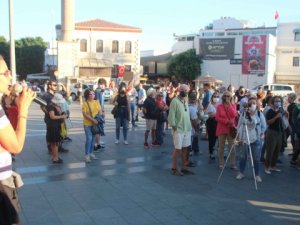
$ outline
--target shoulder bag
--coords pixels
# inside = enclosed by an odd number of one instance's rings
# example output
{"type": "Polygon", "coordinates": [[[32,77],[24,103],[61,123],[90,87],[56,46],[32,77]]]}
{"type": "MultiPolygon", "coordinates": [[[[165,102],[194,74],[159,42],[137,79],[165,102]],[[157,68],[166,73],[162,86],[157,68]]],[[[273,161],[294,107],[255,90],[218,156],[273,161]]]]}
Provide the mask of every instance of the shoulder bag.
{"type": "MultiPolygon", "coordinates": [[[[93,124],[91,127],[91,131],[93,135],[100,134],[100,132],[101,132],[99,127],[98,124],[93,124]]],[[[91,109],[88,102],[88,101],[86,101],[87,104],[90,112],[91,118],[92,116],[93,118],[91,109]]]]}

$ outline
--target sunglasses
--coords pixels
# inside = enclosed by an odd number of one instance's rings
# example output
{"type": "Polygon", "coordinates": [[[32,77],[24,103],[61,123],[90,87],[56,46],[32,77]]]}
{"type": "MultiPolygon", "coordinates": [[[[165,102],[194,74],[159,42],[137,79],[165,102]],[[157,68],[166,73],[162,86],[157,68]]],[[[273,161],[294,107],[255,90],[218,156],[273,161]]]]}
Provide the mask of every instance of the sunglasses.
{"type": "Polygon", "coordinates": [[[229,95],[223,95],[225,98],[230,97],[232,96],[229,95]]]}
{"type": "Polygon", "coordinates": [[[57,87],[57,84],[52,84],[51,86],[57,87]]]}
{"type": "Polygon", "coordinates": [[[9,77],[9,71],[7,69],[4,73],[0,73],[0,75],[4,75],[5,77],[9,77]]]}

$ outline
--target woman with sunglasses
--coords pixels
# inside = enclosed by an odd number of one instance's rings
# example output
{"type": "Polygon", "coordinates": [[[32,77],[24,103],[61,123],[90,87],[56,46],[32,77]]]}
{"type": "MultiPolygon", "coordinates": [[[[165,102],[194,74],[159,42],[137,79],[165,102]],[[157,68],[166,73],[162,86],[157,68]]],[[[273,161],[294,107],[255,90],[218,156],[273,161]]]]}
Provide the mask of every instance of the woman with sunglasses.
{"type": "Polygon", "coordinates": [[[82,106],[83,121],[84,129],[86,137],[85,148],[85,161],[86,163],[90,163],[92,158],[94,160],[98,158],[93,154],[94,146],[95,136],[96,135],[92,134],[92,129],[91,129],[94,124],[98,124],[98,121],[94,118],[98,115],[101,116],[101,108],[100,104],[98,100],[95,100],[95,93],[94,91],[90,89],[86,89],[84,93],[84,97],[85,101],[82,106]]]}
{"type": "Polygon", "coordinates": [[[222,99],[222,103],[218,105],[216,111],[216,115],[215,117],[217,122],[216,135],[218,138],[219,147],[218,151],[219,165],[219,169],[223,170],[224,164],[224,153],[225,143],[227,139],[227,141],[229,146],[229,150],[232,149],[230,156],[230,168],[234,170],[238,170],[237,169],[235,161],[235,152],[233,148],[234,141],[234,137],[231,136],[231,129],[236,127],[236,122],[237,112],[235,104],[232,104],[232,97],[231,92],[227,91],[223,93],[222,99]]]}
{"type": "MultiPolygon", "coordinates": [[[[16,187],[7,186],[4,184],[10,183],[14,184],[14,180],[12,168],[12,161],[11,154],[19,154],[22,150],[24,145],[25,139],[27,120],[28,110],[30,105],[32,101],[37,95],[30,89],[24,86],[22,92],[19,97],[17,104],[19,111],[16,127],[16,132],[13,128],[11,124],[7,118],[1,105],[0,106],[0,189],[1,195],[6,196],[10,201],[16,211],[20,210],[19,209],[18,195],[17,194],[16,187]]],[[[11,81],[11,77],[8,70],[7,66],[2,56],[0,54],[0,99],[4,93],[7,93],[9,85],[11,81]]],[[[18,219],[16,215],[14,218],[10,218],[10,222],[5,223],[7,224],[18,223],[18,219]]]]}
{"type": "Polygon", "coordinates": [[[214,147],[216,143],[217,138],[216,133],[217,123],[215,118],[216,114],[216,108],[218,103],[219,105],[219,97],[218,92],[214,92],[210,100],[210,102],[206,110],[206,114],[207,113],[209,117],[206,121],[206,125],[208,137],[209,147],[209,154],[210,154],[209,158],[212,160],[216,159],[215,158],[213,151],[214,153],[214,147]]]}

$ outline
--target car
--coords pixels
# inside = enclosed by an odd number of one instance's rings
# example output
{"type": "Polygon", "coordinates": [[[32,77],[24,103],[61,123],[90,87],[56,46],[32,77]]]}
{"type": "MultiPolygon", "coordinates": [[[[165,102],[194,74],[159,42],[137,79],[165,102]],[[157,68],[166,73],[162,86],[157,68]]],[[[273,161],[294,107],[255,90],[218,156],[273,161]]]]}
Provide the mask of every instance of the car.
{"type": "MultiPolygon", "coordinates": [[[[77,82],[76,84],[72,84],[70,90],[70,96],[71,96],[73,101],[74,101],[78,99],[78,91],[79,85],[77,82]]],[[[94,90],[95,88],[95,84],[93,83],[83,83],[82,86],[82,91],[83,89],[82,95],[87,88],[94,90]]]]}
{"type": "Polygon", "coordinates": [[[286,97],[287,95],[291,93],[295,93],[294,87],[293,85],[277,84],[262,84],[264,85],[259,85],[255,87],[252,89],[251,90],[256,93],[259,89],[261,89],[266,92],[269,90],[272,91],[272,92],[274,96],[277,95],[282,97],[286,97]]]}
{"type": "Polygon", "coordinates": [[[109,88],[105,88],[104,93],[104,97],[105,101],[107,101],[111,99],[112,99],[113,95],[114,95],[114,91],[113,90],[109,88]]]}

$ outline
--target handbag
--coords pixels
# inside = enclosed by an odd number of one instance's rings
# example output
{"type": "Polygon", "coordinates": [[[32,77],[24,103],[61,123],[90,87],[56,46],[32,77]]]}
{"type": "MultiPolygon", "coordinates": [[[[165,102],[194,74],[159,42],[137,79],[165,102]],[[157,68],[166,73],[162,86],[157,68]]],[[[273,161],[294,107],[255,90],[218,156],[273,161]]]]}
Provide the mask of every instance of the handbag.
{"type": "Polygon", "coordinates": [[[162,111],[159,116],[159,121],[162,122],[166,122],[167,120],[167,118],[168,116],[166,111],[162,111]]]}
{"type": "Polygon", "coordinates": [[[114,117],[115,115],[117,110],[117,106],[115,105],[111,111],[111,113],[114,117]]]}
{"type": "MultiPolygon", "coordinates": [[[[236,138],[237,134],[237,128],[233,126],[231,128],[230,126],[229,133],[232,138],[236,138]]],[[[223,104],[224,110],[228,119],[230,120],[229,116],[228,115],[227,110],[226,110],[224,105],[223,104]]]]}
{"type": "MultiPolygon", "coordinates": [[[[91,127],[91,131],[93,135],[100,134],[100,129],[98,125],[99,124],[93,124],[91,127]]],[[[92,116],[92,112],[88,102],[86,101],[87,104],[90,112],[91,117],[92,116]]]]}

